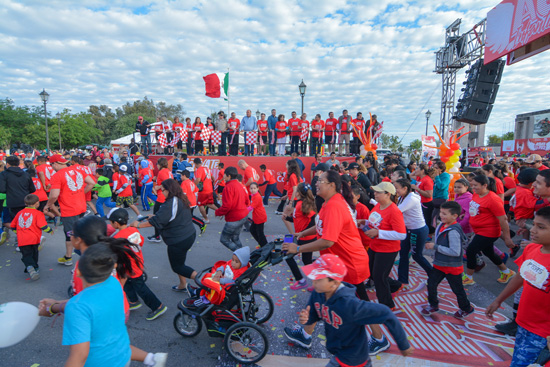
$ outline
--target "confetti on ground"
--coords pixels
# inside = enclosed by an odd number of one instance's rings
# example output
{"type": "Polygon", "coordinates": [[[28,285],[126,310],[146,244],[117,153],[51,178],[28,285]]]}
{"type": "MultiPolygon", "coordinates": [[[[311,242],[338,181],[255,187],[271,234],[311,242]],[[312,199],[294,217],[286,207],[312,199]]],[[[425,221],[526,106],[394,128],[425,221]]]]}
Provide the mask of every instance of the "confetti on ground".
{"type": "Polygon", "coordinates": [[[326,338],[324,335],[320,334],[318,336],[319,339],[323,340],[327,339],[326,338]]]}
{"type": "Polygon", "coordinates": [[[34,364],[29,367],[38,367],[41,365],[39,364],[34,364]]]}
{"type": "Polygon", "coordinates": [[[215,348],[215,344],[210,344],[211,349],[212,348],[215,348]]]}

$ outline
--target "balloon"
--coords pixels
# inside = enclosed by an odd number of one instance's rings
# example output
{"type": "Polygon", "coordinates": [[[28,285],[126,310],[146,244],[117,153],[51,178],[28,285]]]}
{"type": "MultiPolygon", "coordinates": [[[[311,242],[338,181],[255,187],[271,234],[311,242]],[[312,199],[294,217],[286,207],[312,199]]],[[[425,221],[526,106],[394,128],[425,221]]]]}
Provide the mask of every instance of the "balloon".
{"type": "Polygon", "coordinates": [[[373,156],[374,160],[377,160],[377,154],[375,153],[373,153],[373,156]]]}
{"type": "Polygon", "coordinates": [[[462,155],[462,151],[460,150],[458,150],[458,153],[456,153],[457,156],[461,156],[462,155]]]}
{"type": "Polygon", "coordinates": [[[372,144],[372,149],[377,150],[378,148],[377,144],[372,144]]]}
{"type": "Polygon", "coordinates": [[[361,146],[360,149],[360,154],[362,157],[366,157],[367,155],[367,150],[363,147],[365,146],[361,146]]]}
{"type": "Polygon", "coordinates": [[[0,325],[2,325],[2,331],[0,334],[0,348],[8,347],[16,344],[23,340],[33,332],[39,321],[38,310],[36,307],[30,304],[22,302],[7,302],[9,303],[0,304],[0,325]]]}
{"type": "Polygon", "coordinates": [[[445,163],[449,161],[449,157],[445,156],[441,156],[443,157],[440,157],[441,161],[445,163]]]}
{"type": "Polygon", "coordinates": [[[457,168],[460,168],[461,167],[461,163],[462,162],[458,161],[452,165],[457,168]]]}
{"type": "Polygon", "coordinates": [[[452,155],[449,159],[449,162],[453,163],[453,164],[457,162],[458,162],[459,158],[458,160],[458,157],[457,157],[453,155],[453,157],[452,155]]]}
{"type": "Polygon", "coordinates": [[[453,163],[449,162],[446,162],[446,169],[449,170],[452,168],[453,168],[453,163]]]}
{"type": "Polygon", "coordinates": [[[453,155],[459,157],[461,155],[461,151],[459,150],[456,151],[455,150],[453,155]]]}
{"type": "Polygon", "coordinates": [[[459,173],[459,169],[455,167],[452,167],[449,171],[449,173],[459,173]]]}
{"type": "Polygon", "coordinates": [[[450,147],[453,151],[460,150],[460,144],[456,143],[452,143],[450,147]]]}
{"type": "Polygon", "coordinates": [[[451,157],[455,154],[454,153],[452,150],[447,150],[446,152],[446,156],[451,157]]]}

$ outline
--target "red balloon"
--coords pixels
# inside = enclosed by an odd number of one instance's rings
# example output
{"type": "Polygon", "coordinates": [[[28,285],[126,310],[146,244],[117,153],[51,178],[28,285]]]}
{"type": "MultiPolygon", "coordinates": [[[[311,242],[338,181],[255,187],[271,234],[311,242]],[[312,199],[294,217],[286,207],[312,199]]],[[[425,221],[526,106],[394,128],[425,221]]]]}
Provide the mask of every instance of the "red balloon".
{"type": "Polygon", "coordinates": [[[451,145],[451,149],[454,151],[459,150],[460,148],[460,144],[456,143],[454,143],[451,145]]]}
{"type": "Polygon", "coordinates": [[[448,157],[452,157],[454,155],[454,151],[449,149],[448,151],[447,149],[446,156],[448,157]]]}
{"type": "Polygon", "coordinates": [[[441,161],[445,163],[449,161],[449,157],[445,156],[442,156],[440,157],[441,161]]]}
{"type": "Polygon", "coordinates": [[[375,150],[379,149],[378,148],[377,144],[372,144],[372,148],[375,150]]]}

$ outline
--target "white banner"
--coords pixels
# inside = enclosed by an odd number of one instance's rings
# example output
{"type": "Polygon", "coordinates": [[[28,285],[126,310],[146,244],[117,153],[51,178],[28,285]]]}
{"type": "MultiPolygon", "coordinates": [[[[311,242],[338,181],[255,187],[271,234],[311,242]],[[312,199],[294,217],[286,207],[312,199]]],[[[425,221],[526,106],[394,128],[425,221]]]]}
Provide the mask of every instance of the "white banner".
{"type": "Polygon", "coordinates": [[[427,146],[436,146],[435,136],[427,136],[423,135],[421,136],[422,144],[422,162],[428,162],[430,157],[436,157],[439,151],[435,148],[429,147],[427,146]]]}

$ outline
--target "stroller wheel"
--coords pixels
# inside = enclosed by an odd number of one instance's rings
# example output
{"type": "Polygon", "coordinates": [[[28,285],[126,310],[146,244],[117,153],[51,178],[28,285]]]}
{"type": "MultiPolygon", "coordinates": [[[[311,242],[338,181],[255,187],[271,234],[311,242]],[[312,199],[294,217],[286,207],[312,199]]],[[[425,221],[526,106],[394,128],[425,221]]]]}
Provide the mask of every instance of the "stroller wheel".
{"type": "Polygon", "coordinates": [[[265,331],[258,325],[248,322],[240,322],[231,326],[227,331],[224,340],[224,344],[226,349],[232,358],[241,363],[255,363],[264,358],[268,350],[268,340],[265,331]]]}
{"type": "Polygon", "coordinates": [[[144,271],[142,275],[144,283],[145,282],[146,282],[148,278],[148,276],[146,272],[144,271]]]}
{"type": "Polygon", "coordinates": [[[252,299],[250,295],[248,295],[243,299],[248,320],[258,324],[264,323],[270,319],[273,314],[274,310],[274,304],[272,298],[265,291],[252,289],[254,299],[252,299]]]}
{"type": "Polygon", "coordinates": [[[199,317],[194,317],[188,314],[183,312],[179,312],[175,317],[173,323],[175,330],[181,335],[185,337],[193,337],[199,334],[202,329],[202,322],[199,317]]]}
{"type": "Polygon", "coordinates": [[[73,285],[69,286],[67,290],[67,295],[68,293],[69,298],[73,297],[74,293],[74,291],[72,286],[73,285]]]}

